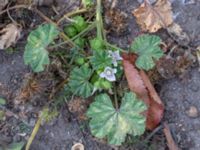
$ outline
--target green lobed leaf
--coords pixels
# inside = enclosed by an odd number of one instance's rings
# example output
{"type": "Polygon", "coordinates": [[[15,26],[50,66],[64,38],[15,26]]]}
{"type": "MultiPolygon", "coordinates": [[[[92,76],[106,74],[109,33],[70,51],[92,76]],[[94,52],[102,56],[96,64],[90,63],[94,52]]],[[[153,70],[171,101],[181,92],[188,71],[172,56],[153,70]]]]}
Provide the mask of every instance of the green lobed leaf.
{"type": "Polygon", "coordinates": [[[97,70],[102,69],[103,69],[108,66],[111,66],[112,64],[112,58],[110,57],[109,56],[107,52],[102,50],[100,51],[96,51],[92,52],[94,53],[92,57],[91,56],[90,61],[93,67],[93,69],[97,70]]]}
{"type": "Polygon", "coordinates": [[[35,30],[30,33],[28,37],[27,43],[25,48],[24,57],[24,61],[26,65],[30,65],[34,72],[40,72],[44,70],[44,66],[49,64],[49,59],[48,52],[46,49],[47,46],[56,38],[59,33],[59,32],[55,26],[51,24],[47,24],[39,26],[36,30],[35,30]]]}
{"type": "Polygon", "coordinates": [[[143,134],[145,130],[145,121],[146,121],[145,117],[141,113],[145,111],[146,110],[146,106],[143,102],[143,101],[138,100],[135,94],[131,92],[127,93],[126,92],[123,98],[122,97],[122,102],[121,106],[119,110],[117,110],[114,108],[110,98],[107,94],[102,94],[96,97],[94,102],[91,104],[89,110],[88,108],[87,116],[91,118],[90,123],[89,123],[91,131],[93,135],[99,138],[103,138],[107,137],[109,144],[117,145],[121,145],[125,140],[127,134],[133,135],[135,136],[143,134]]]}
{"type": "Polygon", "coordinates": [[[136,61],[136,66],[141,69],[147,70],[151,69],[155,66],[155,62],[154,61],[158,60],[163,56],[163,52],[160,48],[159,45],[161,44],[161,40],[160,37],[153,35],[144,34],[136,38],[134,42],[132,43],[131,47],[131,51],[139,55],[138,59],[136,61]]]}
{"type": "Polygon", "coordinates": [[[93,86],[89,81],[91,77],[92,73],[92,70],[87,67],[89,66],[84,65],[83,66],[74,68],[71,73],[70,76],[69,82],[69,86],[72,93],[73,92],[75,95],[80,96],[86,98],[92,95],[93,87],[93,86]]]}

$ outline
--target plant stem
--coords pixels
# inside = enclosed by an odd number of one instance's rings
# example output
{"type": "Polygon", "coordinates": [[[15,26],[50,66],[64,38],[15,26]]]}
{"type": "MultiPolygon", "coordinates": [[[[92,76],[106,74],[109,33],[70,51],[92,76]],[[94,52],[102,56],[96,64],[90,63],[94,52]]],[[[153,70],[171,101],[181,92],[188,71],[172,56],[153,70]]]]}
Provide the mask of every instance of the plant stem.
{"type": "MultiPolygon", "coordinates": [[[[96,22],[93,22],[92,24],[78,34],[69,40],[73,41],[79,37],[90,31],[95,28],[96,24],[96,22]]],[[[58,47],[68,43],[69,42],[71,41],[68,40],[63,42],[62,42],[51,47],[52,48],[58,47]]]]}
{"type": "Polygon", "coordinates": [[[103,21],[102,21],[101,6],[101,0],[97,0],[96,16],[97,28],[97,38],[101,40],[103,40],[102,31],[102,26],[103,22],[102,24],[103,21]]]}
{"type": "Polygon", "coordinates": [[[27,142],[25,150],[29,150],[32,143],[40,127],[42,121],[42,117],[39,117],[39,118],[36,123],[30,137],[28,140],[28,142],[27,142]]]}
{"type": "Polygon", "coordinates": [[[119,106],[117,96],[117,89],[115,84],[114,87],[114,97],[116,110],[120,109],[119,108],[119,106]]]}
{"type": "MultiPolygon", "coordinates": [[[[35,8],[33,10],[41,17],[49,23],[51,23],[57,27],[59,30],[60,28],[56,23],[46,16],[39,10],[35,8]]],[[[75,46],[75,42],[74,44],[73,41],[66,35],[62,32],[61,31],[60,36],[63,40],[68,41],[68,42],[70,45],[71,46],[75,46]]]]}
{"type": "Polygon", "coordinates": [[[66,18],[68,18],[75,15],[87,12],[89,10],[85,8],[77,10],[76,10],[72,12],[70,12],[66,14],[60,19],[57,21],[57,25],[58,25],[66,18]]]}
{"type": "Polygon", "coordinates": [[[129,52],[127,51],[126,51],[116,46],[109,43],[105,41],[105,43],[108,47],[113,48],[120,51],[120,52],[127,53],[129,52]]]}

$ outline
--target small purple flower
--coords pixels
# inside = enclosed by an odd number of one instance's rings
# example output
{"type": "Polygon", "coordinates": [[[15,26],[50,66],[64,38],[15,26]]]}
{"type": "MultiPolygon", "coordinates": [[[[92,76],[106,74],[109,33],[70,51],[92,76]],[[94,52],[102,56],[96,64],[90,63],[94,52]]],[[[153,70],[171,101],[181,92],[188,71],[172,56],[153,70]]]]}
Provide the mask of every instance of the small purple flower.
{"type": "Polygon", "coordinates": [[[115,67],[117,67],[118,63],[116,62],[123,59],[122,58],[119,53],[119,51],[116,51],[112,52],[114,51],[109,51],[109,55],[112,59],[112,62],[115,67]]]}
{"type": "Polygon", "coordinates": [[[109,81],[111,82],[116,81],[115,73],[117,72],[117,69],[114,69],[110,67],[107,67],[103,70],[105,71],[101,73],[100,76],[101,78],[105,78],[109,81]]]}

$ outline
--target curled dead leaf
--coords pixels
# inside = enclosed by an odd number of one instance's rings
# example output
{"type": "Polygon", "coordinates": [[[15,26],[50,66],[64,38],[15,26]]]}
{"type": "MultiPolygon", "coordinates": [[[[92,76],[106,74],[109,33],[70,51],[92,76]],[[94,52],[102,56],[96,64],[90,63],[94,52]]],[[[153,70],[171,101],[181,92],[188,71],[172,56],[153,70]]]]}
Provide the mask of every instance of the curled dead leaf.
{"type": "Polygon", "coordinates": [[[147,104],[149,104],[149,99],[148,92],[140,75],[139,74],[138,70],[134,67],[135,66],[131,64],[133,63],[125,58],[134,58],[132,57],[126,57],[124,54],[123,59],[124,57],[123,61],[123,65],[126,78],[128,82],[128,85],[131,91],[134,91],[138,96],[140,98],[147,104]]]}
{"type": "Polygon", "coordinates": [[[8,24],[7,26],[0,31],[0,49],[5,49],[16,43],[17,41],[20,37],[21,32],[21,28],[20,28],[13,24],[8,24]]]}
{"type": "Polygon", "coordinates": [[[152,33],[153,33],[157,31],[162,28],[165,28],[173,23],[173,18],[172,13],[171,2],[170,4],[169,0],[158,0],[155,4],[154,6],[153,6],[146,1],[143,3],[142,3],[140,7],[133,11],[133,14],[136,18],[137,23],[139,24],[143,31],[148,31],[152,33]]]}
{"type": "Polygon", "coordinates": [[[139,72],[132,63],[136,60],[133,59],[137,58],[135,56],[131,56],[123,55],[123,65],[126,78],[128,82],[128,85],[131,91],[135,92],[140,99],[144,101],[148,108],[147,112],[145,112],[145,114],[147,118],[146,124],[146,128],[150,130],[154,129],[160,122],[163,116],[164,108],[164,106],[158,95],[145,72],[141,71],[139,72]]]}
{"type": "Polygon", "coordinates": [[[140,73],[140,75],[142,79],[143,80],[145,85],[149,92],[150,99],[148,100],[150,100],[149,105],[150,105],[149,107],[147,120],[149,129],[154,129],[160,122],[163,117],[164,111],[164,106],[160,98],[151,82],[149,78],[144,71],[141,70],[140,73]]]}

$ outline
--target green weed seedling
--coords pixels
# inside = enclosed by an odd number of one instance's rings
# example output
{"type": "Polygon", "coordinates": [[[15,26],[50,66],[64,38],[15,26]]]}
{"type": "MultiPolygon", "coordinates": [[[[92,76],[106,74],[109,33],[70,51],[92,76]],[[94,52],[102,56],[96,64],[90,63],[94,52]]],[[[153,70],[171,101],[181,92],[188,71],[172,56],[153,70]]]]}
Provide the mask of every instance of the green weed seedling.
{"type": "MultiPolygon", "coordinates": [[[[66,85],[69,93],[73,96],[78,96],[83,98],[94,97],[94,101],[90,106],[86,114],[90,120],[89,123],[90,128],[93,135],[98,138],[106,138],[109,144],[116,145],[121,145],[126,139],[127,135],[138,136],[142,135],[145,130],[146,117],[141,113],[148,109],[143,101],[139,99],[135,93],[122,91],[124,93],[119,95],[117,88],[123,74],[123,70],[121,53],[133,53],[138,56],[135,65],[138,68],[144,70],[151,70],[155,65],[155,61],[159,60],[163,55],[163,51],[159,47],[161,40],[158,36],[145,34],[137,37],[132,44],[130,50],[125,51],[118,47],[107,42],[106,36],[104,31],[102,15],[101,0],[97,0],[96,13],[96,17],[94,21],[88,22],[86,20],[83,16],[78,15],[73,17],[71,24],[64,27],[64,31],[67,36],[71,38],[70,40],[74,42],[74,47],[70,48],[68,64],[69,66],[67,72],[70,72],[66,80],[68,82],[66,85]],[[87,34],[92,28],[96,27],[96,35],[92,36],[87,34]]],[[[58,36],[59,32],[53,24],[40,25],[36,30],[31,32],[28,38],[28,42],[25,49],[24,58],[25,64],[30,65],[34,72],[39,72],[44,70],[44,67],[50,63],[47,48],[50,43],[58,36]]],[[[54,47],[58,47],[67,43],[69,41],[65,41],[54,45],[54,47]]],[[[88,7],[92,1],[84,0],[84,5],[88,7]]]]}

